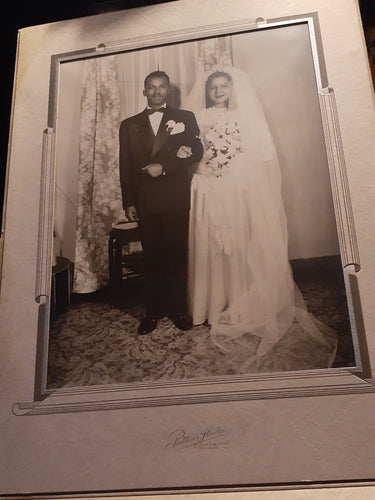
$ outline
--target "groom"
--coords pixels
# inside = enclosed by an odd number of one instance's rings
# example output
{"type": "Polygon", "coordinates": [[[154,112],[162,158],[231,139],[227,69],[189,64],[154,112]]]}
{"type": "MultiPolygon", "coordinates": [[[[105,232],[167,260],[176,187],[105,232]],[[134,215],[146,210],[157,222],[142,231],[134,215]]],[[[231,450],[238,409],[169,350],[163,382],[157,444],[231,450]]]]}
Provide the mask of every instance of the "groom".
{"type": "Polygon", "coordinates": [[[147,100],[147,108],[142,112],[123,121],[120,127],[120,177],[123,205],[127,218],[132,221],[138,220],[140,228],[144,259],[146,286],[146,314],[138,328],[139,335],[150,333],[156,328],[158,319],[168,315],[179,329],[186,330],[191,328],[192,322],[187,313],[187,260],[191,173],[189,168],[191,164],[200,160],[203,152],[202,144],[199,139],[199,130],[194,114],[189,111],[174,109],[166,105],[167,98],[170,93],[170,81],[168,75],[161,71],[156,71],[145,77],[143,94],[147,100]]]}

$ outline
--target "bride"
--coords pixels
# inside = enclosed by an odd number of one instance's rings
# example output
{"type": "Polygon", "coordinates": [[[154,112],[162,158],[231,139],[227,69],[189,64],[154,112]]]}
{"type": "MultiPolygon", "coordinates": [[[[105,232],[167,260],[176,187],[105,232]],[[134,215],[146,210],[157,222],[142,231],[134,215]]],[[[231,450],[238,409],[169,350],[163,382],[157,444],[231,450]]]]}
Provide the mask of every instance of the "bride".
{"type": "Polygon", "coordinates": [[[192,179],[189,245],[189,287],[190,307],[194,325],[209,322],[212,342],[231,357],[236,370],[243,373],[256,358],[257,362],[288,332],[298,327],[321,344],[325,352],[323,365],[332,365],[336,348],[329,345],[323,333],[328,330],[307,312],[301,295],[294,283],[288,257],[288,231],[281,191],[281,174],[276,151],[261,105],[247,75],[239,69],[231,67],[224,70],[217,70],[197,80],[185,106],[196,113],[204,149],[204,155],[192,179]]]}

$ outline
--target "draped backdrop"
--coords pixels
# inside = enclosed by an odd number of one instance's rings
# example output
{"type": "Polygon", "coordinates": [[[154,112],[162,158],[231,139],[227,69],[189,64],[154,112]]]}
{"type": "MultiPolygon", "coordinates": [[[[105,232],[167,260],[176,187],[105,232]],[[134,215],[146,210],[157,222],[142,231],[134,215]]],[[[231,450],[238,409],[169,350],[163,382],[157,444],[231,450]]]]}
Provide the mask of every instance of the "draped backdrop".
{"type": "Polygon", "coordinates": [[[172,106],[182,107],[200,71],[205,71],[215,65],[232,65],[231,37],[222,37],[203,41],[176,44],[152,49],[90,59],[86,60],[83,72],[81,101],[78,184],[74,290],[78,293],[88,293],[96,291],[108,283],[108,237],[113,225],[124,217],[119,179],[118,158],[119,154],[118,133],[120,124],[122,120],[139,112],[145,107],[146,101],[142,93],[144,86],[144,79],[147,74],[158,69],[165,71],[170,76],[172,90],[169,102],[172,106]]]}
{"type": "Polygon", "coordinates": [[[120,123],[120,100],[116,62],[114,56],[90,59],[85,62],[82,90],[80,131],[76,237],[75,256],[75,273],[74,288],[76,292],[87,293],[97,290],[105,284],[108,271],[108,258],[106,249],[108,245],[108,234],[113,222],[121,214],[120,191],[118,179],[118,130],[120,123]]]}

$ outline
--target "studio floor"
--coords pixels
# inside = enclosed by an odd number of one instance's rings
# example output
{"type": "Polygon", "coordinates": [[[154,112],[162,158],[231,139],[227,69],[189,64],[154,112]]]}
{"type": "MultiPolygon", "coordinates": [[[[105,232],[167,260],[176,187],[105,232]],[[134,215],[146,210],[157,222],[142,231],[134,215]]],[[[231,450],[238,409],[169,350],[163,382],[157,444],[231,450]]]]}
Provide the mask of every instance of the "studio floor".
{"type": "MultiPolygon", "coordinates": [[[[212,344],[207,325],[194,326],[191,330],[183,332],[177,329],[168,318],[161,319],[155,331],[148,335],[138,337],[137,330],[138,324],[144,313],[142,301],[142,278],[126,282],[118,289],[114,290],[108,287],[91,294],[73,294],[71,302],[65,311],[59,314],[51,324],[49,339],[48,389],[72,386],[80,386],[203,377],[219,375],[232,375],[238,373],[227,355],[212,344]]],[[[334,331],[337,338],[337,351],[332,367],[349,367],[355,365],[352,337],[342,270],[339,256],[291,261],[295,281],[302,293],[309,312],[322,323],[334,331]]],[[[302,331],[296,325],[285,335],[263,359],[247,364],[246,373],[262,372],[279,372],[325,368],[326,347],[302,331]]],[[[254,338],[253,351],[245,354],[251,358],[256,351],[258,340],[254,338]]]]}

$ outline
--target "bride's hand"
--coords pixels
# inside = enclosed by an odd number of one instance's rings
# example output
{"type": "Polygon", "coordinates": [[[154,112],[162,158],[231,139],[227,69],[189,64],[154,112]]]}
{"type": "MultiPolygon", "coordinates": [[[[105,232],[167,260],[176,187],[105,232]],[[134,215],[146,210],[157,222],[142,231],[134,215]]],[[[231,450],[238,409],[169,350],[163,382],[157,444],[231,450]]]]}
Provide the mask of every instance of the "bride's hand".
{"type": "Polygon", "coordinates": [[[180,158],[189,158],[191,155],[192,157],[192,150],[190,147],[182,145],[177,152],[177,157],[180,158]]]}

